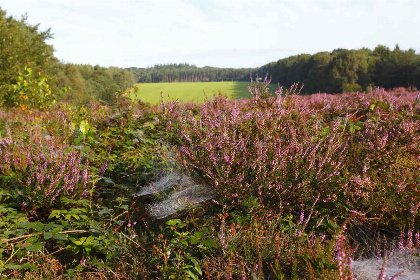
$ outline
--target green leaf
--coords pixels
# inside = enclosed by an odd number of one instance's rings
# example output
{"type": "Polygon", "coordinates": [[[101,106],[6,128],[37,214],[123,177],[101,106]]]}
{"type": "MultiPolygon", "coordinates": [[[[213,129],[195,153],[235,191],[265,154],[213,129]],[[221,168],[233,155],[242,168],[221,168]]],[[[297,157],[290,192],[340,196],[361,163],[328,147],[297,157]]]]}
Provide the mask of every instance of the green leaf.
{"type": "Polygon", "coordinates": [[[52,228],[52,233],[55,234],[56,234],[63,230],[63,226],[59,225],[55,225],[53,229],[52,228]]]}
{"type": "Polygon", "coordinates": [[[44,231],[48,231],[49,230],[55,228],[56,225],[53,223],[49,223],[44,226],[44,231]]]}
{"type": "Polygon", "coordinates": [[[38,232],[43,230],[44,226],[45,225],[40,222],[34,222],[30,224],[30,226],[34,231],[38,232]]]}
{"type": "Polygon", "coordinates": [[[120,209],[128,210],[128,205],[124,205],[126,204],[119,206],[120,209]]]}
{"type": "Polygon", "coordinates": [[[191,262],[193,262],[195,270],[200,274],[198,275],[202,275],[202,271],[200,266],[197,260],[193,258],[190,258],[191,262]]]}
{"type": "Polygon", "coordinates": [[[80,132],[84,135],[86,135],[88,132],[90,128],[90,126],[88,122],[86,121],[88,120],[82,120],[80,124],[80,128],[79,126],[80,132]]]}
{"type": "Polygon", "coordinates": [[[75,218],[77,220],[81,219],[80,218],[80,216],[75,214],[71,214],[71,216],[75,218]]]}
{"type": "Polygon", "coordinates": [[[44,239],[48,239],[52,238],[53,234],[50,232],[44,232],[44,239]]]}
{"type": "Polygon", "coordinates": [[[75,273],[75,270],[73,269],[68,269],[66,274],[63,275],[67,276],[71,278],[75,273]]]}
{"type": "Polygon", "coordinates": [[[86,237],[81,237],[80,239],[72,238],[70,238],[70,242],[71,240],[74,244],[79,245],[83,245],[86,239],[86,237]]]}
{"type": "Polygon", "coordinates": [[[192,272],[188,270],[187,272],[186,270],[186,272],[190,278],[195,280],[199,280],[198,276],[196,275],[192,272]]]}
{"type": "Polygon", "coordinates": [[[61,210],[53,210],[49,216],[48,219],[50,219],[54,217],[54,218],[58,218],[60,215],[61,214],[61,210]]]}
{"type": "Polygon", "coordinates": [[[42,242],[39,241],[31,245],[26,247],[26,250],[29,251],[36,252],[42,249],[42,242]]]}
{"type": "Polygon", "coordinates": [[[200,230],[200,231],[195,232],[194,235],[196,238],[201,239],[202,237],[204,232],[200,230]]]}
{"type": "Polygon", "coordinates": [[[38,269],[34,264],[28,263],[26,263],[22,265],[22,268],[25,269],[29,269],[33,271],[38,271],[38,269]]]}
{"type": "Polygon", "coordinates": [[[196,245],[194,244],[198,244],[200,242],[200,238],[196,237],[197,236],[192,236],[190,239],[191,244],[196,245]]]}
{"type": "Polygon", "coordinates": [[[7,269],[14,270],[23,269],[23,265],[9,264],[7,265],[6,265],[3,267],[7,269]]]}
{"type": "Polygon", "coordinates": [[[94,241],[94,236],[90,236],[88,237],[87,237],[84,243],[84,245],[88,245],[92,244],[93,239],[94,241]]]}
{"type": "Polygon", "coordinates": [[[169,226],[171,226],[178,225],[182,223],[180,219],[174,219],[167,221],[166,225],[167,224],[169,226]]]}
{"type": "Polygon", "coordinates": [[[55,239],[60,240],[67,240],[67,236],[65,234],[57,233],[58,234],[54,234],[51,236],[55,239]]]}
{"type": "Polygon", "coordinates": [[[211,238],[209,239],[202,240],[202,244],[205,246],[212,248],[216,247],[217,245],[217,244],[214,239],[211,238]]]}

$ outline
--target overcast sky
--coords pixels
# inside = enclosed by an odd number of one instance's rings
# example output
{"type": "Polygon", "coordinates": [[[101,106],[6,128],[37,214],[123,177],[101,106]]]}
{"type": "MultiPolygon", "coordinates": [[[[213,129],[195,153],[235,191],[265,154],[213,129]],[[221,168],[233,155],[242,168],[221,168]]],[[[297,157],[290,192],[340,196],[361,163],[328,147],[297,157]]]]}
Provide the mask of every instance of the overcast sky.
{"type": "Polygon", "coordinates": [[[50,27],[55,38],[48,41],[54,46],[56,57],[66,62],[107,66],[130,67],[147,67],[156,64],[185,62],[199,66],[236,67],[256,67],[292,55],[303,53],[315,53],[321,51],[331,51],[337,48],[346,48],[351,49],[364,47],[373,48],[380,43],[393,49],[397,42],[402,49],[414,48],[419,54],[420,48],[420,0],[294,0],[290,1],[272,0],[0,0],[0,7],[10,15],[19,17],[27,12],[29,24],[39,24],[42,31],[50,27]]]}

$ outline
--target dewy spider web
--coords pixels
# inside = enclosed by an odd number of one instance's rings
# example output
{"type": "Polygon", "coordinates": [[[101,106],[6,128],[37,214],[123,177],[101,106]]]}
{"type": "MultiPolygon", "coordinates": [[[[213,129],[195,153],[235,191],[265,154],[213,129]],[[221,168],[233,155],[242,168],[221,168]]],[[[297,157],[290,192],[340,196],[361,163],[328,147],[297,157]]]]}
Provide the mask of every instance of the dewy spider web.
{"type": "Polygon", "coordinates": [[[215,194],[213,189],[206,185],[196,183],[192,178],[176,172],[172,172],[161,178],[150,186],[144,188],[135,195],[138,196],[144,196],[151,195],[155,196],[160,193],[168,193],[168,196],[162,201],[152,204],[147,207],[152,218],[161,219],[180,211],[188,208],[195,207],[199,204],[213,198],[215,194]]]}

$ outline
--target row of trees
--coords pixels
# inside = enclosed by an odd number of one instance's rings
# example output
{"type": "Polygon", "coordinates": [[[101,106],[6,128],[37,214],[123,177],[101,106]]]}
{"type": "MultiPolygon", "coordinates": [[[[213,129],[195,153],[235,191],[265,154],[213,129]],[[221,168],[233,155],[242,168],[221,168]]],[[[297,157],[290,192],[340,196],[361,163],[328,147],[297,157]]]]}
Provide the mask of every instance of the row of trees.
{"type": "Polygon", "coordinates": [[[288,87],[297,81],[304,82],[304,92],[309,93],[321,92],[334,93],[346,91],[356,91],[365,90],[373,86],[379,86],[387,88],[404,87],[420,87],[420,56],[412,49],[406,50],[402,50],[397,46],[392,50],[385,46],[379,45],[373,50],[365,48],[357,50],[338,49],[331,52],[320,52],[313,55],[307,54],[303,54],[282,59],[278,61],[262,66],[258,71],[260,75],[264,75],[268,72],[272,77],[272,81],[288,87]]]}
{"type": "Polygon", "coordinates": [[[59,61],[53,54],[53,47],[45,42],[52,37],[50,30],[40,31],[38,25],[28,25],[26,15],[19,20],[7,15],[5,11],[0,8],[0,105],[17,106],[24,108],[28,105],[36,105],[41,108],[43,102],[61,99],[77,103],[84,103],[94,100],[100,100],[110,103],[115,100],[117,91],[123,91],[135,83],[134,76],[130,71],[114,67],[106,68],[98,66],[66,64],[59,61]],[[36,97],[40,100],[35,102],[36,97]]]}
{"type": "Polygon", "coordinates": [[[81,104],[96,100],[103,101],[107,103],[111,103],[115,101],[116,96],[115,93],[119,91],[123,91],[135,83],[134,76],[131,72],[120,68],[112,67],[106,68],[98,66],[85,65],[65,64],[60,63],[56,65],[56,82],[59,88],[66,87],[70,89],[64,94],[62,98],[67,101],[81,104]]]}
{"type": "Polygon", "coordinates": [[[198,82],[221,81],[249,81],[250,73],[256,71],[256,69],[244,68],[239,69],[229,68],[219,68],[206,66],[200,68],[194,65],[183,63],[179,64],[171,64],[157,65],[147,68],[139,68],[133,67],[126,69],[134,73],[138,83],[163,82],[198,82]]]}
{"type": "Polygon", "coordinates": [[[287,87],[298,81],[304,83],[304,93],[324,92],[333,93],[348,91],[358,91],[365,90],[370,87],[377,86],[388,88],[403,87],[420,87],[420,56],[413,49],[402,50],[397,46],[392,50],[385,46],[379,45],[373,50],[365,48],[356,50],[338,49],[331,52],[320,52],[313,55],[303,54],[281,59],[258,68],[244,68],[240,69],[205,67],[200,68],[194,65],[184,64],[175,64],[157,65],[147,68],[127,68],[135,75],[137,82],[143,83],[154,82],[196,82],[219,81],[249,81],[249,76],[258,73],[261,77],[267,73],[272,76],[272,81],[287,87]]]}

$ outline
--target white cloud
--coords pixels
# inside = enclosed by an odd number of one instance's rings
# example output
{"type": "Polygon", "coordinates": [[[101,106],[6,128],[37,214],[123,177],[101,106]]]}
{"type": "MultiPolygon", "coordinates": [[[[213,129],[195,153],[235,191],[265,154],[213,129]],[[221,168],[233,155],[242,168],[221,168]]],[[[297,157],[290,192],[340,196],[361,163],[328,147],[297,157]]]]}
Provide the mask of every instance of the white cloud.
{"type": "Polygon", "coordinates": [[[420,51],[420,28],[420,19],[417,15],[420,5],[419,1],[376,0],[368,1],[329,0],[322,1],[229,0],[72,0],[0,0],[0,6],[14,16],[19,16],[28,11],[29,23],[41,23],[42,30],[51,27],[55,37],[51,42],[55,48],[57,57],[69,62],[119,66],[123,67],[134,66],[142,67],[160,63],[183,62],[194,63],[200,66],[208,65],[224,67],[241,67],[258,66],[287,56],[304,52],[330,51],[336,48],[347,48],[374,47],[378,44],[384,44],[392,47],[399,42],[401,48],[414,48],[420,51]]]}

